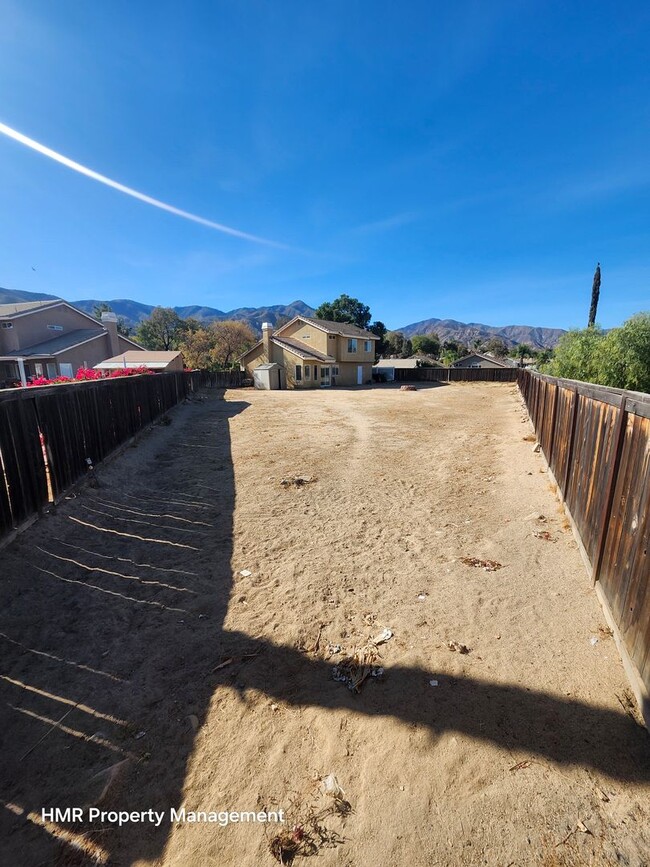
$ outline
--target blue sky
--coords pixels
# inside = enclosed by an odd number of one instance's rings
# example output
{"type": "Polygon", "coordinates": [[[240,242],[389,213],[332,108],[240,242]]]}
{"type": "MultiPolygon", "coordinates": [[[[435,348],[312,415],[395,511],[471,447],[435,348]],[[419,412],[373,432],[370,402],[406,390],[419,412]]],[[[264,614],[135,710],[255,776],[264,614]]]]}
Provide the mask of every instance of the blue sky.
{"type": "Polygon", "coordinates": [[[128,297],[146,303],[167,305],[204,304],[224,310],[302,300],[315,306],[346,291],[370,305],[373,316],[393,328],[433,316],[488,323],[567,327],[586,324],[593,271],[599,259],[604,272],[598,320],[607,328],[650,306],[650,5],[642,3],[474,2],[309,2],[225,0],[87,3],[41,0],[0,0],[0,121],[93,170],[178,208],[276,243],[278,247],[228,235],[159,210],[76,173],[0,135],[0,286],[59,294],[69,299],[128,297]]]}

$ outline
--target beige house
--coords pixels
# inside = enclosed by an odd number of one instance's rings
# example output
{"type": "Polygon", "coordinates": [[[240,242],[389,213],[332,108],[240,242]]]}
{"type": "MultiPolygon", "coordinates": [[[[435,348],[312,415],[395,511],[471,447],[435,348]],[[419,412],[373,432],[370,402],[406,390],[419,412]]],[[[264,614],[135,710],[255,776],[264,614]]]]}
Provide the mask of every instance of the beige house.
{"type": "MultiPolygon", "coordinates": [[[[255,379],[254,371],[263,365],[276,364],[285,372],[283,377],[273,377],[271,381],[280,385],[284,380],[287,388],[315,388],[331,386],[351,386],[371,383],[377,336],[366,330],[354,325],[299,316],[290,321],[275,332],[269,323],[262,323],[263,339],[240,358],[240,366],[250,377],[255,379]]],[[[264,388],[264,380],[258,377],[256,381],[264,388]]]]}
{"type": "Polygon", "coordinates": [[[19,383],[26,385],[29,378],[44,376],[51,378],[58,376],[73,376],[80,367],[92,367],[106,358],[128,350],[143,351],[139,344],[117,333],[117,316],[113,313],[103,313],[101,322],[61,300],[0,304],[0,388],[19,383]]]}

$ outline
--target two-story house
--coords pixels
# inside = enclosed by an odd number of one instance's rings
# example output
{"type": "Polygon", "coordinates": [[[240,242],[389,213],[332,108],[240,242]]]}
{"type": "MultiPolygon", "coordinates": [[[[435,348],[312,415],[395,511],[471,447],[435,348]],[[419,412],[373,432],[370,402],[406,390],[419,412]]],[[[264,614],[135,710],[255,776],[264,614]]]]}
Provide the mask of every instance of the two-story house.
{"type": "Polygon", "coordinates": [[[379,339],[376,335],[355,325],[299,316],[284,325],[275,332],[269,323],[262,323],[263,339],[240,358],[240,366],[250,377],[254,377],[254,370],[262,365],[276,364],[284,373],[276,382],[286,382],[287,388],[317,388],[325,386],[345,386],[362,385],[372,382],[372,366],[375,360],[375,342],[379,339]]]}
{"type": "Polygon", "coordinates": [[[143,350],[137,343],[118,334],[116,314],[108,312],[103,314],[101,322],[62,300],[0,304],[0,389],[19,383],[26,386],[28,379],[43,376],[53,378],[60,375],[72,377],[80,367],[91,367],[108,358],[130,350],[143,350]]]}

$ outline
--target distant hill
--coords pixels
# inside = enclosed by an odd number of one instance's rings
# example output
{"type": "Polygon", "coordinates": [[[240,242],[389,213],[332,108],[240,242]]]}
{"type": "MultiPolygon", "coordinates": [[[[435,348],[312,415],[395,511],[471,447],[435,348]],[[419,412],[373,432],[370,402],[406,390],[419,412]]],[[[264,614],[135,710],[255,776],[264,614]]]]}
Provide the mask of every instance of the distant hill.
{"type": "Polygon", "coordinates": [[[37,301],[58,300],[58,296],[47,294],[16,290],[11,290],[0,287],[0,304],[21,303],[32,301],[37,301]]]}
{"type": "MultiPolygon", "coordinates": [[[[295,301],[290,304],[256,308],[246,307],[225,311],[210,307],[197,305],[177,306],[172,309],[182,318],[194,318],[202,322],[231,319],[247,321],[257,332],[261,333],[261,324],[266,321],[275,324],[279,317],[293,318],[298,315],[312,316],[315,312],[313,308],[301,301],[295,301]]],[[[98,304],[107,303],[118,316],[124,318],[125,324],[135,327],[150,315],[154,307],[127,299],[110,299],[105,302],[95,299],[70,302],[74,306],[91,315],[98,304]]]]}
{"type": "MultiPolygon", "coordinates": [[[[441,340],[455,340],[471,345],[475,339],[488,340],[493,337],[500,337],[509,347],[520,343],[526,343],[537,349],[554,347],[563,333],[563,329],[556,329],[514,325],[502,327],[495,327],[477,323],[463,323],[455,320],[431,318],[395,329],[410,337],[420,334],[436,333],[441,340]]],[[[257,333],[261,333],[261,324],[266,321],[275,324],[280,317],[291,319],[298,315],[313,316],[316,310],[298,299],[290,304],[255,308],[243,307],[225,311],[210,307],[197,305],[179,306],[172,308],[183,318],[195,318],[202,322],[230,319],[247,321],[257,333]]],[[[154,307],[128,299],[115,299],[104,301],[97,299],[88,299],[69,303],[92,316],[95,307],[102,303],[108,303],[116,314],[124,320],[125,324],[134,327],[150,315],[154,307]]],[[[0,288],[0,303],[18,303],[27,301],[54,300],[59,296],[0,288]]]]}
{"type": "Polygon", "coordinates": [[[555,347],[564,330],[558,329],[514,325],[502,327],[489,326],[479,323],[463,323],[455,320],[431,318],[395,329],[410,338],[414,336],[435,333],[441,341],[450,340],[455,340],[471,346],[475,339],[488,340],[494,337],[500,338],[510,347],[523,343],[528,344],[535,349],[551,349],[555,347]]]}

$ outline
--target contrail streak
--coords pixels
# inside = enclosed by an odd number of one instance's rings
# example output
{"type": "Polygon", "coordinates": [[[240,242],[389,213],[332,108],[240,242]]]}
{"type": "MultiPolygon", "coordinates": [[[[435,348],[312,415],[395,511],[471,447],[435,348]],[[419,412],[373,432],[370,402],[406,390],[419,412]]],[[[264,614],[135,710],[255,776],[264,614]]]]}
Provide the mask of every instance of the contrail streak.
{"type": "Polygon", "coordinates": [[[0,133],[53,160],[77,172],[134,198],[175,215],[232,236],[265,245],[283,249],[288,249],[285,245],[238,230],[180,209],[156,199],[122,184],[72,160],[0,122],[0,133]]]}

